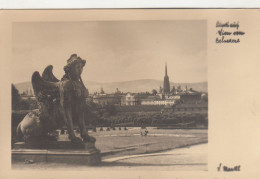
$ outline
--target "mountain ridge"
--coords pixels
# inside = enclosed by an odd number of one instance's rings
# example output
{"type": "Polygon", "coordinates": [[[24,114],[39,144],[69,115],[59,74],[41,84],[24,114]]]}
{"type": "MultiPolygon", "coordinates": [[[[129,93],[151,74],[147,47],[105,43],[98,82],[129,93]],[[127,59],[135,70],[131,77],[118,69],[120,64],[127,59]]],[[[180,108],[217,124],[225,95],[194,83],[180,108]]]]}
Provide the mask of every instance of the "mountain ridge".
{"type": "MultiPolygon", "coordinates": [[[[85,86],[88,88],[90,93],[99,92],[100,92],[101,88],[103,88],[106,93],[111,93],[115,92],[117,87],[121,92],[147,92],[145,91],[151,92],[154,88],[158,91],[160,86],[164,87],[163,86],[163,80],[149,79],[142,79],[138,80],[125,81],[117,82],[106,82],[88,81],[84,81],[85,86]]],[[[174,85],[176,88],[179,84],[182,88],[182,89],[186,87],[191,88],[197,91],[206,92],[208,91],[208,84],[207,80],[202,82],[198,82],[190,83],[184,82],[186,83],[180,83],[170,82],[171,89],[174,85]]],[[[31,88],[32,90],[32,86],[31,82],[27,81],[28,82],[23,82],[14,84],[17,89],[21,93],[26,91],[26,89],[31,88]]]]}

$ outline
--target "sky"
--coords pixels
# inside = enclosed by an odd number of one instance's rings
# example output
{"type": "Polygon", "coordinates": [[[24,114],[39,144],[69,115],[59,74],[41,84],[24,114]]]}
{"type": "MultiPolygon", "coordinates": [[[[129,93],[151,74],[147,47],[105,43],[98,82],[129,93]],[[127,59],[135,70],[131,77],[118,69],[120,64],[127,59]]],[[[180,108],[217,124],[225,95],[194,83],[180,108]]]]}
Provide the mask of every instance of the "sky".
{"type": "Polygon", "coordinates": [[[63,68],[71,54],[75,53],[87,62],[82,75],[83,81],[112,82],[127,81],[143,79],[154,79],[163,80],[165,63],[167,63],[170,81],[179,83],[184,82],[196,82],[207,81],[207,21],[202,20],[186,21],[163,21],[96,21],[74,22],[17,22],[13,23],[12,42],[13,83],[17,83],[31,80],[31,76],[35,70],[41,73],[47,65],[54,65],[53,73],[59,80],[64,74],[63,68]]]}

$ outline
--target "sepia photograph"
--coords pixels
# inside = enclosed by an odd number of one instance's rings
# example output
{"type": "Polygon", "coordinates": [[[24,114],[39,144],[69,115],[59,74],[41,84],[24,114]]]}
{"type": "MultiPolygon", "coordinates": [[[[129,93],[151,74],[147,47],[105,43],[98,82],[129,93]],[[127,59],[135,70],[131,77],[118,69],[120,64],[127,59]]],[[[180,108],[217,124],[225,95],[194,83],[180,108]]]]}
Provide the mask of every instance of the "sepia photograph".
{"type": "Polygon", "coordinates": [[[2,36],[0,52],[1,58],[0,74],[1,78],[1,95],[0,130],[1,140],[0,155],[1,161],[0,178],[26,178],[30,177],[49,178],[160,178],[259,178],[260,154],[260,121],[259,70],[260,24],[256,23],[260,16],[259,9],[82,9],[78,10],[11,10],[0,13],[0,32],[2,36]]]}
{"type": "Polygon", "coordinates": [[[208,111],[207,70],[207,20],[191,20],[151,21],[103,21],[81,22],[14,22],[12,28],[12,63],[13,67],[12,82],[12,165],[14,169],[21,169],[25,167],[40,168],[81,168],[90,165],[110,169],[118,168],[138,170],[142,169],[187,170],[207,171],[208,111]]]}

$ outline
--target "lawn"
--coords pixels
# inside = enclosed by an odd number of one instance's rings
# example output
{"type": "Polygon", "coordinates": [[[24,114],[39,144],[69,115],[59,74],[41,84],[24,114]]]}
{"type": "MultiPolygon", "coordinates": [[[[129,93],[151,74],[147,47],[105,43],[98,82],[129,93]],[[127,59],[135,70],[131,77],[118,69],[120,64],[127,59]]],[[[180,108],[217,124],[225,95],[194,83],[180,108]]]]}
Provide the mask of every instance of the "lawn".
{"type": "Polygon", "coordinates": [[[129,155],[158,152],[172,149],[180,147],[188,146],[202,143],[206,143],[208,140],[208,130],[200,129],[165,129],[147,128],[149,132],[147,136],[141,136],[140,133],[141,129],[138,127],[133,127],[126,130],[119,130],[119,129],[107,131],[101,131],[97,127],[97,132],[89,131],[89,135],[96,137],[96,147],[101,151],[103,158],[107,158],[128,155],[129,155]]]}

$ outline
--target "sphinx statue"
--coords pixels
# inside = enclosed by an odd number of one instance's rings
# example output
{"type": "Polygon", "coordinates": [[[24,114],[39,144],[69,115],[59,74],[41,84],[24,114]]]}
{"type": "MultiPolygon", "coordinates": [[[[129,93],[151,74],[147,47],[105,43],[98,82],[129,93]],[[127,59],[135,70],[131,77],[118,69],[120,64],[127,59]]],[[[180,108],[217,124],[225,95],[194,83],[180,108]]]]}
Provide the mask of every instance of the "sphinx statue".
{"type": "Polygon", "coordinates": [[[65,74],[60,81],[52,74],[53,66],[51,65],[47,66],[41,76],[37,71],[33,73],[31,81],[36,98],[38,102],[39,108],[28,113],[20,123],[17,128],[17,135],[24,138],[25,142],[34,143],[39,143],[47,137],[49,133],[58,129],[65,125],[67,128],[69,138],[72,143],[95,143],[95,138],[88,135],[85,123],[85,113],[86,103],[85,99],[88,95],[88,91],[85,86],[81,78],[82,71],[86,61],[77,56],[77,54],[72,54],[67,61],[67,64],[64,68],[65,74]],[[77,137],[74,131],[74,124],[77,123],[80,129],[80,137],[77,137]]]}

